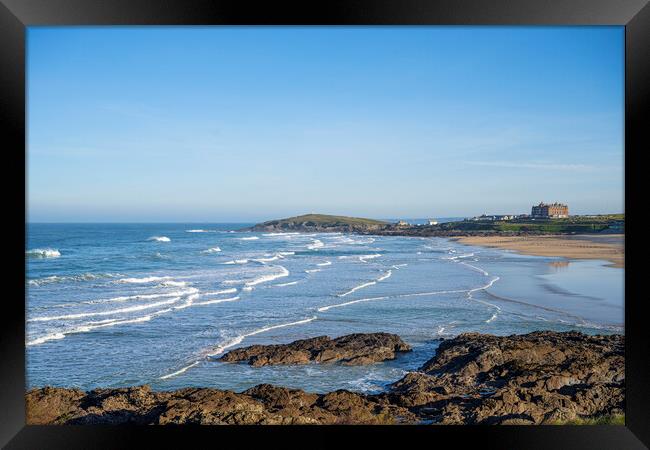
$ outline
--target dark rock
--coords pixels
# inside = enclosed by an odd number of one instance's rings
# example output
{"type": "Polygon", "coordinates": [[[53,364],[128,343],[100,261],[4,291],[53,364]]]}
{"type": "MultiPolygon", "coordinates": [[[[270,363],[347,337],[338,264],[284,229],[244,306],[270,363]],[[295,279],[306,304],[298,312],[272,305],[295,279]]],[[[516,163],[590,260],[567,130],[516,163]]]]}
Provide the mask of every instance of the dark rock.
{"type": "Polygon", "coordinates": [[[539,423],[621,413],[624,408],[624,337],[619,335],[605,336],[589,336],[576,332],[535,332],[530,334],[500,337],[475,333],[464,334],[441,343],[435,356],[421,367],[421,373],[412,373],[390,386],[393,402],[409,408],[436,405],[440,423],[518,423],[522,420],[539,423]]]}
{"type": "Polygon", "coordinates": [[[406,352],[411,350],[410,346],[401,340],[399,336],[386,333],[372,333],[368,334],[351,334],[334,339],[324,336],[295,341],[289,344],[267,345],[256,345],[232,350],[219,359],[225,362],[245,362],[256,367],[268,365],[293,364],[306,364],[311,362],[326,363],[338,362],[345,365],[364,365],[396,358],[396,352],[406,352]]]}
{"type": "MultiPolygon", "coordinates": [[[[471,424],[544,424],[622,414],[625,408],[623,335],[589,336],[579,333],[536,332],[530,334],[499,337],[474,333],[465,334],[442,342],[435,356],[421,367],[420,372],[411,372],[380,394],[367,395],[341,390],[324,394],[307,393],[301,390],[262,384],[240,393],[216,389],[190,388],[167,392],[154,392],[147,386],[117,389],[98,389],[85,393],[79,390],[47,387],[29,391],[26,396],[27,424],[44,424],[387,424],[410,423],[471,424]]],[[[311,347],[330,344],[338,340],[320,337],[295,343],[299,350],[311,355],[311,347]]],[[[355,351],[348,357],[333,350],[321,358],[325,360],[353,360],[367,357],[355,351]]],[[[380,333],[376,335],[350,335],[345,346],[355,348],[365,341],[357,336],[385,336],[380,333]]],[[[270,361],[301,358],[274,351],[265,357],[270,361]]],[[[265,348],[277,346],[254,346],[265,348]]]]}

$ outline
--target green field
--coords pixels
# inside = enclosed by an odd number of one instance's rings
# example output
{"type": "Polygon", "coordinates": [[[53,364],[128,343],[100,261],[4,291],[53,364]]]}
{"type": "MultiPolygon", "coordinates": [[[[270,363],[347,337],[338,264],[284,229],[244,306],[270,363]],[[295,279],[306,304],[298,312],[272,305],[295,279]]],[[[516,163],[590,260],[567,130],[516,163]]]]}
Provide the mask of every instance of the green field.
{"type": "Polygon", "coordinates": [[[473,220],[445,223],[440,225],[441,230],[500,232],[546,233],[595,233],[618,227],[617,231],[624,232],[624,214],[613,214],[611,215],[605,215],[589,217],[585,216],[573,216],[568,218],[548,219],[515,219],[507,221],[491,221],[473,220]]]}

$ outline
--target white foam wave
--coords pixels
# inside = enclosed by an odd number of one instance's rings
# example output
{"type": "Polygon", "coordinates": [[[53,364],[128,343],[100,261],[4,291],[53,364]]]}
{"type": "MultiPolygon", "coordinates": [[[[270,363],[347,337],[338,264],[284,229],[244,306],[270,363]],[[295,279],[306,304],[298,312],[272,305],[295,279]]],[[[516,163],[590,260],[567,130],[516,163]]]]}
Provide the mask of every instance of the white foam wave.
{"type": "Polygon", "coordinates": [[[344,297],[356,291],[372,285],[376,285],[376,281],[370,281],[372,282],[367,282],[357,286],[346,292],[337,296],[341,297],[344,297]]]}
{"type": "Polygon", "coordinates": [[[346,292],[337,296],[342,297],[343,297],[348,295],[358,290],[371,286],[388,278],[392,275],[392,271],[388,270],[385,274],[381,276],[377,279],[373,281],[367,282],[357,286],[346,292]]]}
{"type": "Polygon", "coordinates": [[[38,248],[36,249],[28,250],[25,252],[28,257],[39,258],[54,258],[62,256],[58,249],[48,248],[38,248]]]}
{"type": "Polygon", "coordinates": [[[152,316],[158,314],[169,311],[170,310],[164,310],[148,315],[132,319],[122,320],[117,320],[97,322],[94,324],[90,323],[68,330],[54,333],[26,342],[26,346],[31,346],[38,345],[51,340],[57,340],[64,339],[67,335],[88,332],[95,329],[115,326],[125,324],[145,322],[151,320],[152,316]]]}
{"type": "Polygon", "coordinates": [[[373,254],[369,255],[360,256],[359,259],[359,260],[365,263],[367,260],[377,258],[383,256],[380,254],[373,254]]]}
{"type": "Polygon", "coordinates": [[[163,286],[182,287],[186,286],[188,283],[189,282],[181,281],[164,281],[160,284],[163,286]]]}
{"type": "Polygon", "coordinates": [[[26,342],[26,345],[29,346],[38,345],[51,340],[56,340],[63,339],[65,338],[65,334],[57,332],[58,333],[54,333],[40,337],[31,341],[26,342]]]}
{"type": "Polygon", "coordinates": [[[498,277],[494,277],[489,283],[484,286],[472,289],[469,290],[468,293],[470,295],[474,292],[487,289],[491,287],[494,283],[500,279],[500,277],[496,276],[498,277]]]}
{"type": "Polygon", "coordinates": [[[292,281],[294,282],[290,282],[284,283],[276,284],[273,286],[281,287],[294,285],[298,284],[298,281],[292,281]]]}
{"type": "Polygon", "coordinates": [[[245,285],[249,287],[257,285],[263,283],[275,280],[276,279],[284,277],[287,277],[290,273],[285,267],[281,266],[273,266],[280,269],[279,273],[267,275],[262,276],[251,281],[246,282],[245,285]]]}
{"type": "Polygon", "coordinates": [[[27,320],[31,322],[52,321],[57,320],[63,320],[76,319],[86,317],[102,316],[126,313],[154,308],[158,306],[166,305],[174,303],[181,299],[179,296],[171,299],[153,303],[105,311],[81,313],[56,316],[47,316],[37,317],[27,320]]]}
{"type": "Polygon", "coordinates": [[[217,295],[233,293],[237,292],[237,288],[229,288],[231,289],[226,289],[217,291],[207,292],[201,294],[202,297],[217,295]]]}
{"type": "Polygon", "coordinates": [[[29,280],[27,284],[34,286],[38,286],[47,284],[71,281],[75,282],[90,281],[98,279],[109,278],[113,278],[117,277],[124,276],[120,274],[104,273],[95,274],[91,273],[85,273],[79,275],[59,276],[55,275],[38,279],[29,280]]]}
{"type": "Polygon", "coordinates": [[[186,232],[191,233],[212,233],[216,232],[218,231],[214,230],[196,229],[191,229],[189,230],[185,230],[186,232]]]}
{"type": "Polygon", "coordinates": [[[322,271],[322,269],[309,269],[304,271],[306,272],[304,273],[314,273],[322,271]]]}
{"type": "Polygon", "coordinates": [[[247,259],[240,259],[238,260],[233,260],[221,263],[221,264],[228,265],[242,264],[246,264],[250,261],[247,259]]]}
{"type": "MultiPolygon", "coordinates": [[[[127,296],[122,296],[105,299],[90,300],[79,302],[82,304],[96,304],[116,302],[123,302],[131,300],[144,300],[167,297],[180,297],[198,292],[197,288],[190,287],[189,289],[170,292],[154,294],[142,294],[127,296]]],[[[76,306],[77,303],[69,303],[65,304],[54,305],[54,307],[63,307],[76,306]]]]}
{"type": "Polygon", "coordinates": [[[318,266],[328,266],[332,264],[332,262],[330,261],[326,261],[326,262],[315,264],[318,266]]]}
{"type": "Polygon", "coordinates": [[[216,246],[218,247],[213,247],[203,251],[203,253],[211,253],[220,252],[222,251],[220,247],[216,246]]]}
{"type": "Polygon", "coordinates": [[[171,279],[171,277],[167,276],[159,277],[161,276],[149,276],[151,277],[135,278],[124,278],[117,281],[120,283],[134,283],[138,284],[143,283],[150,283],[158,281],[162,281],[171,279]]]}
{"type": "Polygon", "coordinates": [[[275,261],[284,257],[285,256],[280,253],[276,253],[276,254],[272,256],[270,255],[264,255],[268,257],[263,258],[253,259],[253,261],[263,263],[275,261]]]}
{"type": "Polygon", "coordinates": [[[331,305],[323,307],[317,309],[318,312],[324,312],[331,309],[336,308],[347,306],[353,304],[371,301],[382,300],[390,298],[389,296],[381,296],[383,297],[378,297],[366,298],[355,300],[343,303],[331,305]]]}
{"type": "Polygon", "coordinates": [[[251,240],[257,240],[260,238],[257,236],[251,236],[253,237],[247,237],[240,238],[238,239],[248,241],[251,240]]]}
{"type": "Polygon", "coordinates": [[[408,266],[409,265],[405,263],[403,264],[398,264],[391,266],[396,269],[400,269],[400,268],[408,266]]]}
{"type": "Polygon", "coordinates": [[[301,233],[295,232],[280,232],[276,233],[268,233],[262,235],[264,236],[285,236],[298,235],[301,233]]]}
{"type": "Polygon", "coordinates": [[[313,239],[311,244],[307,246],[308,249],[313,250],[315,250],[324,247],[325,244],[320,240],[318,239],[313,239]]]}
{"type": "Polygon", "coordinates": [[[165,242],[169,242],[172,240],[168,237],[164,236],[153,236],[147,239],[148,241],[165,242]]]}
{"type": "Polygon", "coordinates": [[[486,323],[490,323],[497,318],[498,314],[496,311],[489,319],[484,322],[486,323]]]}
{"type": "Polygon", "coordinates": [[[206,357],[214,356],[218,355],[222,353],[227,349],[236,345],[242,342],[245,338],[249,337],[268,331],[281,328],[303,324],[308,323],[316,319],[318,316],[313,316],[309,318],[293,322],[282,324],[264,327],[256,330],[249,333],[238,336],[221,345],[217,347],[205,354],[206,357]]]}
{"type": "Polygon", "coordinates": [[[239,295],[234,297],[222,299],[216,299],[193,303],[193,306],[201,306],[215,304],[226,302],[231,302],[239,300],[240,299],[239,295]]]}
{"type": "Polygon", "coordinates": [[[167,379],[181,374],[185,372],[191,368],[194,367],[200,363],[200,361],[196,361],[190,364],[191,365],[186,366],[179,370],[170,374],[165,375],[160,377],[159,379],[167,379]]]}
{"type": "Polygon", "coordinates": [[[390,270],[387,271],[387,272],[376,280],[378,282],[382,281],[388,278],[392,275],[392,271],[390,270]]]}
{"type": "Polygon", "coordinates": [[[477,271],[481,273],[485,276],[488,276],[489,274],[488,272],[481,268],[464,262],[460,262],[459,264],[466,266],[477,271]]]}

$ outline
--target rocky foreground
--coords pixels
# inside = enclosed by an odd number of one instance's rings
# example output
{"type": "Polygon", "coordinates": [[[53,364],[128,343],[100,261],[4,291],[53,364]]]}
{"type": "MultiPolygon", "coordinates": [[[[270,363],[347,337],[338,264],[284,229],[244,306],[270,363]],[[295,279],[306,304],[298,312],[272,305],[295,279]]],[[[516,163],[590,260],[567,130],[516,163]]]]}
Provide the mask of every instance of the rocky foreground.
{"type": "Polygon", "coordinates": [[[411,347],[407,344],[397,335],[385,333],[371,333],[367,334],[353,334],[333,339],[325,336],[295,341],[289,344],[267,345],[256,345],[232,350],[219,359],[225,362],[245,362],[256,367],[268,365],[299,364],[306,364],[311,362],[322,363],[339,363],[345,365],[362,365],[394,359],[397,353],[411,351],[411,347]]]}
{"type": "Polygon", "coordinates": [[[154,392],[147,386],[118,389],[99,389],[88,392],[72,389],[48,387],[29,391],[26,396],[28,424],[421,424],[543,424],[621,414],[624,409],[624,336],[589,336],[576,332],[535,332],[530,334],[499,337],[475,333],[464,334],[441,343],[435,355],[416,372],[412,372],[390,386],[385,393],[368,395],[341,390],[324,394],[317,394],[265,384],[256,386],[241,393],[207,388],[189,388],[166,392],[154,392]]]}

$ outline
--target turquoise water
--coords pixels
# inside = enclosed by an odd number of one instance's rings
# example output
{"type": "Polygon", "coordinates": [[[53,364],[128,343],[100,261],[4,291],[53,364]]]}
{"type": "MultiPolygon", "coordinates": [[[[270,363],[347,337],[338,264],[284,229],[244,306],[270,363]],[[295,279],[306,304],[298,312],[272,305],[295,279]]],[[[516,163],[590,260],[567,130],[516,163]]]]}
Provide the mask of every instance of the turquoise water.
{"type": "Polygon", "coordinates": [[[561,258],[531,257],[500,250],[465,246],[443,238],[380,237],[339,234],[255,233],[235,232],[248,224],[32,224],[28,226],[26,324],[27,388],[49,385],[76,387],[84,389],[149,384],[155,389],[173,389],[190,386],[209,386],[239,391],[260,383],[272,383],[320,392],[341,388],[374,393],[430,358],[441,339],[470,331],[503,335],[545,329],[602,333],[623,332],[624,270],[605,266],[605,261],[572,261],[560,266],[561,258]],[[380,331],[397,333],[415,349],[391,362],[362,367],[317,365],[253,368],[246,365],[221,363],[215,360],[228,349],[255,344],[283,343],[306,337],[380,331]]]}

